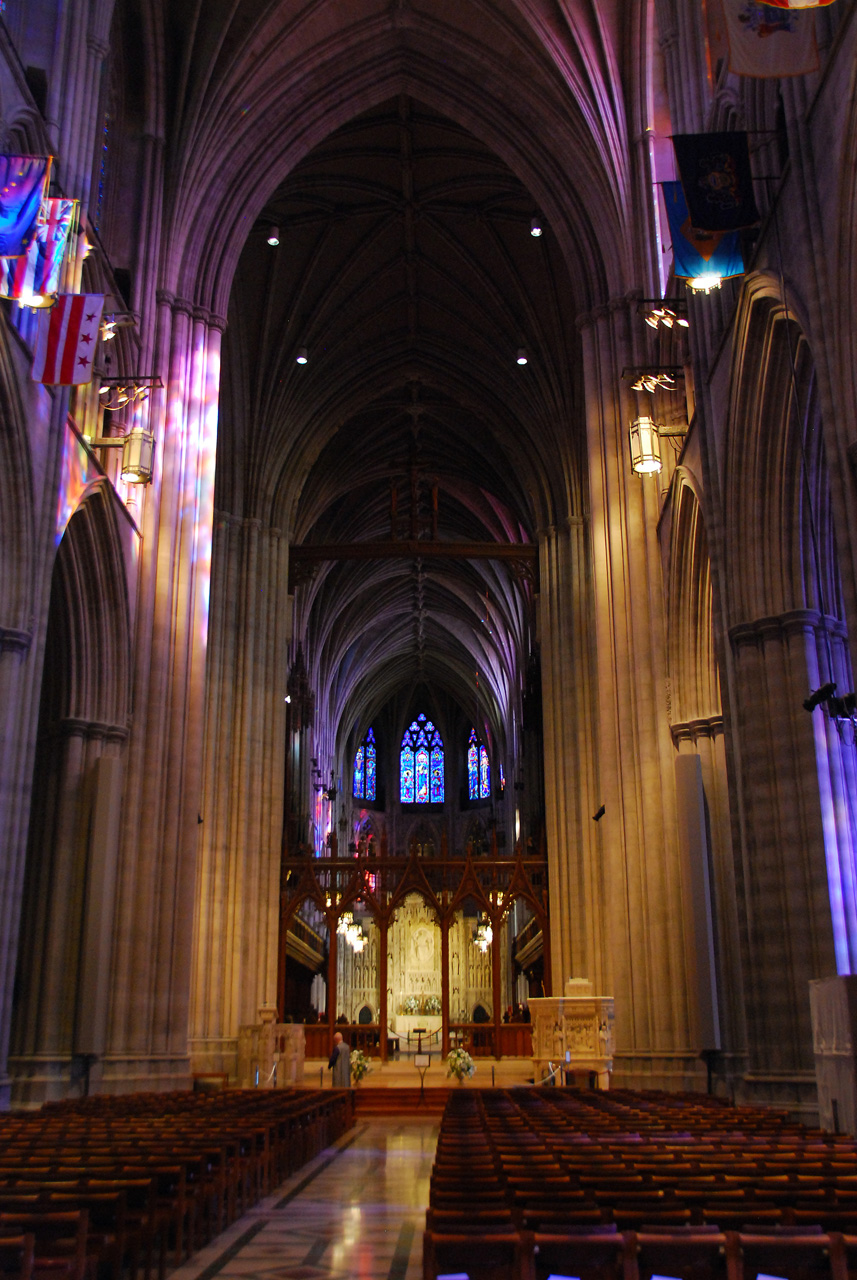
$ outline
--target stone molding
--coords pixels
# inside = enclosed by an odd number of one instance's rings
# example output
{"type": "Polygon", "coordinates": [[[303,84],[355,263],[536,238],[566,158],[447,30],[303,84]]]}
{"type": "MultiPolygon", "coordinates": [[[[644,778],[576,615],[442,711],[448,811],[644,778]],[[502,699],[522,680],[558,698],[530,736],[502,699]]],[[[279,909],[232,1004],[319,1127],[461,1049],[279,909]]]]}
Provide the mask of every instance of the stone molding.
{"type": "Polygon", "coordinates": [[[27,653],[32,643],[32,633],[21,629],[0,627],[0,653],[7,652],[27,653]]]}
{"type": "Polygon", "coordinates": [[[823,615],[817,610],[802,609],[789,611],[783,614],[761,618],[751,621],[734,624],[728,631],[729,638],[734,647],[763,644],[772,640],[781,640],[797,635],[816,635],[826,631],[840,639],[847,639],[847,629],[839,619],[823,615]]]}
{"type": "Polygon", "coordinates": [[[685,742],[691,742],[695,745],[700,739],[713,739],[723,734],[724,730],[723,716],[718,714],[707,717],[703,717],[670,725],[670,730],[675,747],[685,742]]]}

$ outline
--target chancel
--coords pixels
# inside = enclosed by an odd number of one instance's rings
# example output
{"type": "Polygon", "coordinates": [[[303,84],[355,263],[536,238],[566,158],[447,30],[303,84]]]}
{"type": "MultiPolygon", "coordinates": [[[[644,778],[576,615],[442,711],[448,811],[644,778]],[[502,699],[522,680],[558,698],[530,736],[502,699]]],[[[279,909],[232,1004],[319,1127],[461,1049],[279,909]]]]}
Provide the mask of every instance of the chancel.
{"type": "Polygon", "coordinates": [[[284,1088],[323,1084],[335,1033],[372,1065],[361,1098],[428,1058],[426,1094],[451,1053],[477,1065],[451,1092],[466,1095],[499,1071],[611,1087],[604,1108],[631,1089],[710,1093],[813,1123],[855,1076],[846,998],[857,963],[857,769],[853,650],[857,633],[857,90],[857,4],[698,4],[682,0],[231,0],[8,0],[0,16],[0,741],[0,1107],[25,1109],[72,1098],[190,1090],[194,1077],[271,1092],[266,1106],[285,1105],[284,1088]]]}

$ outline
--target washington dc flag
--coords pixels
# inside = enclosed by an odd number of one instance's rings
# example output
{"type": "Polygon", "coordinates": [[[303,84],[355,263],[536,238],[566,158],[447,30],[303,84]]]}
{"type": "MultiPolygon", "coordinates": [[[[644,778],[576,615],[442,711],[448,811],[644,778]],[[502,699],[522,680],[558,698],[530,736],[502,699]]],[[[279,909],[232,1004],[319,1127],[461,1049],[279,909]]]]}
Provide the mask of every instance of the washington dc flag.
{"type": "Polygon", "coordinates": [[[92,379],[93,364],[104,300],[103,295],[72,295],[59,295],[54,307],[40,314],[32,375],[32,380],[49,385],[87,385],[92,379]]]}

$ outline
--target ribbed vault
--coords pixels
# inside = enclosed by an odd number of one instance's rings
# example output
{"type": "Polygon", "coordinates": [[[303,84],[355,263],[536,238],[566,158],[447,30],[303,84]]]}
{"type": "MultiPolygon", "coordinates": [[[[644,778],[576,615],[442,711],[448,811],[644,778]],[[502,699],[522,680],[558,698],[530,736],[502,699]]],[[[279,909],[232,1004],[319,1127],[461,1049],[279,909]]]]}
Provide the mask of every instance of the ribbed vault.
{"type": "MultiPolygon", "coordinates": [[[[410,97],[401,94],[351,120],[308,155],[272,195],[247,240],[233,288],[225,347],[217,506],[288,531],[292,546],[410,539],[460,543],[535,543],[538,527],[581,507],[574,289],[556,236],[532,196],[506,165],[460,125],[410,97]],[[530,235],[534,216],[545,224],[542,237],[530,235]],[[279,246],[268,245],[268,227],[279,228],[279,246]],[[309,363],[295,363],[305,346],[309,363]]],[[[502,743],[520,717],[520,700],[532,642],[535,582],[532,563],[470,558],[443,561],[411,553],[398,559],[319,562],[311,578],[297,581],[297,631],[305,645],[325,748],[339,755],[350,732],[403,689],[427,685],[470,707],[478,680],[489,731],[502,743]]]]}

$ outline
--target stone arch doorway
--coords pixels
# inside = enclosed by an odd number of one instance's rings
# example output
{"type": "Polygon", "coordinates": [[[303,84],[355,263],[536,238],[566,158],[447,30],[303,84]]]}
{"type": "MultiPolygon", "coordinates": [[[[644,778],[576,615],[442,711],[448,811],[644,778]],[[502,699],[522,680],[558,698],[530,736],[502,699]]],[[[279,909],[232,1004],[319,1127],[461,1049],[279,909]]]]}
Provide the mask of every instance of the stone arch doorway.
{"type": "Polygon", "coordinates": [[[67,1094],[71,1080],[86,1088],[109,1043],[111,1003],[109,980],[117,909],[116,886],[124,748],[130,715],[130,615],[124,554],[117,521],[116,500],[107,481],[98,481],[86,491],[60,542],[53,573],[42,688],[13,1021],[12,1094],[22,1102],[67,1094]]]}

